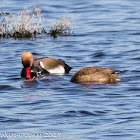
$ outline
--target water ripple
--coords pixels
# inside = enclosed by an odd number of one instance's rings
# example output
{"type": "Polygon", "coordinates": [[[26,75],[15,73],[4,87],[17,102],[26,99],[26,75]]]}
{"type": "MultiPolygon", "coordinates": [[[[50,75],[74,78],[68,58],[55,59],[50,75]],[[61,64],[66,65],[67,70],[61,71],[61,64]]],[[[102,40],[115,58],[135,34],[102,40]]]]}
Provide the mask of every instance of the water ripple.
{"type": "Polygon", "coordinates": [[[64,117],[79,117],[92,116],[101,116],[106,112],[101,111],[97,111],[94,113],[84,110],[80,110],[78,111],[70,110],[72,111],[68,111],[63,114],[64,117]]]}
{"type": "Polygon", "coordinates": [[[15,88],[9,85],[0,85],[0,89],[1,91],[4,90],[14,90],[15,88]]]}

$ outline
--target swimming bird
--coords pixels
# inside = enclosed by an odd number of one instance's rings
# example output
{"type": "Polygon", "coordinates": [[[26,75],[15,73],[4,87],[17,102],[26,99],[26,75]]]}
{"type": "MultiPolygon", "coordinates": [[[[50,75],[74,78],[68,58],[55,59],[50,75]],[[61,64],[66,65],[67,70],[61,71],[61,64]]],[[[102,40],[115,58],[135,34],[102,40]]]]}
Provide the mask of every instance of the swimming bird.
{"type": "Polygon", "coordinates": [[[69,71],[73,68],[69,66],[63,61],[63,60],[51,58],[42,58],[34,59],[34,57],[32,53],[28,52],[24,52],[21,57],[22,61],[22,63],[24,67],[21,72],[21,77],[25,77],[27,79],[32,79],[37,76],[45,74],[60,74],[69,73],[69,71]]]}
{"type": "Polygon", "coordinates": [[[114,70],[109,68],[93,67],[86,67],[84,68],[83,68],[77,71],[72,77],[70,81],[72,82],[79,83],[96,83],[94,84],[98,83],[97,84],[103,83],[107,84],[116,83],[122,79],[115,73],[118,70],[114,70]]]}

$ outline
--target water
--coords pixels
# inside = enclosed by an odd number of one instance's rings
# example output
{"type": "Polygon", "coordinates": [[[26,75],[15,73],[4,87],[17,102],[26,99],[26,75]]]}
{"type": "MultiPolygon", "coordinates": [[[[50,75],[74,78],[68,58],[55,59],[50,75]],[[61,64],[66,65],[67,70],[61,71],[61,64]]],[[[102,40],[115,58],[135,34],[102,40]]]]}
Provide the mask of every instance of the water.
{"type": "Polygon", "coordinates": [[[56,0],[48,1],[44,0],[36,1],[29,0],[19,1],[2,0],[0,3],[0,8],[2,12],[11,12],[15,14],[22,11],[25,8],[29,10],[35,5],[41,9],[45,22],[45,27],[49,30],[52,21],[57,21],[62,16],[67,16],[72,22],[72,31],[71,35],[63,36],[59,36],[55,39],[48,35],[40,35],[36,38],[26,39],[14,39],[12,38],[0,40],[0,94],[0,136],[2,140],[21,139],[50,139],[71,140],[75,139],[84,140],[101,139],[108,140],[116,139],[129,140],[127,139],[136,140],[140,138],[140,84],[140,76],[139,63],[140,57],[139,53],[140,35],[140,11],[139,9],[140,1],[136,0],[119,0],[115,1],[107,0],[83,0],[79,1],[69,0],[65,1],[61,0],[56,0]],[[24,82],[25,80],[20,78],[20,72],[22,68],[21,59],[21,54],[26,51],[34,53],[36,58],[43,57],[51,57],[65,60],[73,68],[70,73],[62,76],[42,76],[31,82],[24,82]],[[118,84],[102,85],[92,85],[77,84],[69,82],[73,74],[78,70],[87,66],[95,66],[106,67],[120,70],[119,76],[123,79],[118,84]]]}

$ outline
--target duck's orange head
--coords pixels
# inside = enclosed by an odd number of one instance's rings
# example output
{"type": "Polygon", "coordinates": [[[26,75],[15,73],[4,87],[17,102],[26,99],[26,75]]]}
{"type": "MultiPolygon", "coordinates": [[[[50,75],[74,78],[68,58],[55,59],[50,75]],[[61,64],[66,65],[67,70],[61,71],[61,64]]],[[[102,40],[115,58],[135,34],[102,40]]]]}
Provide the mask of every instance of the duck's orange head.
{"type": "Polygon", "coordinates": [[[27,79],[31,79],[31,66],[33,65],[34,61],[34,57],[32,53],[28,52],[24,52],[21,57],[23,66],[24,66],[26,73],[26,77],[27,79]]]}
{"type": "Polygon", "coordinates": [[[22,63],[24,67],[24,68],[31,67],[32,66],[34,61],[34,57],[32,53],[28,52],[24,52],[22,55],[21,60],[22,58],[22,63]]]}

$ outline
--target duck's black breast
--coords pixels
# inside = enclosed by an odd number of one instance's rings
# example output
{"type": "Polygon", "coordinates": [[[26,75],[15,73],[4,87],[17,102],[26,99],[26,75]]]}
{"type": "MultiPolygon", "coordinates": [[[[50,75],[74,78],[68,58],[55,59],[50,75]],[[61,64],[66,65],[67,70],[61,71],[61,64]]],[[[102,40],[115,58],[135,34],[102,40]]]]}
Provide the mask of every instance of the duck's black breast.
{"type": "Polygon", "coordinates": [[[21,71],[21,77],[25,77],[26,74],[25,69],[24,67],[21,71]]]}
{"type": "Polygon", "coordinates": [[[40,67],[32,67],[31,70],[31,75],[36,76],[47,74],[48,74],[50,73],[46,70],[40,67]]]}
{"type": "MultiPolygon", "coordinates": [[[[31,69],[31,77],[35,77],[39,74],[38,73],[35,69],[31,69]]],[[[26,77],[26,68],[23,68],[21,72],[21,77],[26,77]]]]}
{"type": "MultiPolygon", "coordinates": [[[[32,66],[31,69],[31,77],[36,77],[40,75],[48,74],[49,72],[40,67],[36,67],[32,66]]],[[[23,68],[21,72],[21,77],[26,77],[26,68],[23,68]]]]}

